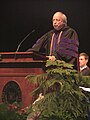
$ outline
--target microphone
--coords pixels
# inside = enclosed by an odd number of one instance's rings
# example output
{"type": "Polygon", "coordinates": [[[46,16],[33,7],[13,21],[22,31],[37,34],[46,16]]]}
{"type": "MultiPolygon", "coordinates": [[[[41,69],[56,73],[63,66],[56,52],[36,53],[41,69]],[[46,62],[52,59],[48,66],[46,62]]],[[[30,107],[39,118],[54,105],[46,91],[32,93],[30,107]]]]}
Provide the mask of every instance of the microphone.
{"type": "Polygon", "coordinates": [[[18,52],[21,45],[34,31],[35,33],[35,30],[32,30],[31,32],[27,34],[19,44],[17,47],[16,51],[15,52],[15,57],[13,58],[16,58],[16,53],[18,52]]]}
{"type": "Polygon", "coordinates": [[[28,35],[24,37],[24,38],[19,44],[16,50],[17,53],[21,45],[28,37],[30,35],[34,32],[36,31],[34,30],[31,31],[31,32],[27,34],[28,35]]]}

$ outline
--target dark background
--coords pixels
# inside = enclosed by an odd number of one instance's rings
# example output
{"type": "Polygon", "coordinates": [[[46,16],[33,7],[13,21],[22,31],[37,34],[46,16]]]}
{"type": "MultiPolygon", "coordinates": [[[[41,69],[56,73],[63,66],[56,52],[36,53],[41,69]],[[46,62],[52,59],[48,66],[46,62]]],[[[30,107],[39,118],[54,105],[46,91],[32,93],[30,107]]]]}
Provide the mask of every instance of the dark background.
{"type": "Polygon", "coordinates": [[[89,14],[90,9],[89,0],[4,0],[0,2],[0,52],[11,52],[16,51],[18,44],[23,40],[26,35],[34,29],[35,29],[35,32],[30,35],[21,45],[19,49],[19,51],[25,51],[34,44],[37,39],[43,35],[43,34],[52,29],[52,24],[51,19],[52,21],[52,15],[57,11],[61,11],[65,13],[67,15],[68,19],[68,25],[75,29],[78,34],[79,38],[80,45],[79,48],[79,52],[86,52],[90,57],[90,37],[89,39],[90,33],[90,12],[89,14]]]}

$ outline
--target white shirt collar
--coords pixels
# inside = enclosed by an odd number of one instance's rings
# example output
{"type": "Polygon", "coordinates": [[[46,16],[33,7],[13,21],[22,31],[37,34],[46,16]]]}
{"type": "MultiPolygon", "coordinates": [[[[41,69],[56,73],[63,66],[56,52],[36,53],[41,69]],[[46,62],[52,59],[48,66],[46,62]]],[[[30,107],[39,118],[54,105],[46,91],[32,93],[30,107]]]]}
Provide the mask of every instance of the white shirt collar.
{"type": "Polygon", "coordinates": [[[87,65],[83,67],[80,67],[80,71],[81,71],[87,67],[87,65]]]}

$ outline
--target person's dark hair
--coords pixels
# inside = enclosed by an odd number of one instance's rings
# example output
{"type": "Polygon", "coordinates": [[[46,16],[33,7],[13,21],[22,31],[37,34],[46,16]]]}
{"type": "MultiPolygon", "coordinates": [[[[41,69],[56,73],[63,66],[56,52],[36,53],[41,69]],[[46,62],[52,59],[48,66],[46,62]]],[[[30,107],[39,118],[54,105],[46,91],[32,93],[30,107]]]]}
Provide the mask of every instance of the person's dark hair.
{"type": "Polygon", "coordinates": [[[89,55],[88,57],[87,53],[83,53],[85,52],[81,53],[80,52],[79,56],[84,56],[86,60],[89,60],[89,55]]]}

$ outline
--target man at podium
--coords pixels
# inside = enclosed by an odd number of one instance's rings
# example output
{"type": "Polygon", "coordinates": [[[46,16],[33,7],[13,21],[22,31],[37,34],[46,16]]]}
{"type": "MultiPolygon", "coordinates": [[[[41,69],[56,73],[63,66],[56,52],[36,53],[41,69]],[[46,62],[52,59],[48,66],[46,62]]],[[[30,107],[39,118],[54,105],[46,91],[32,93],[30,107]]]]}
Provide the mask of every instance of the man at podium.
{"type": "Polygon", "coordinates": [[[54,29],[50,31],[45,34],[40,38],[37,41],[32,47],[33,48],[31,48],[26,51],[32,51],[45,54],[46,56],[49,60],[53,60],[53,61],[57,59],[60,60],[64,60],[66,62],[73,64],[77,61],[78,57],[78,49],[79,45],[78,36],[75,30],[68,26],[67,23],[67,19],[66,15],[61,12],[56,12],[53,16],[52,21],[53,27],[54,29]]]}

